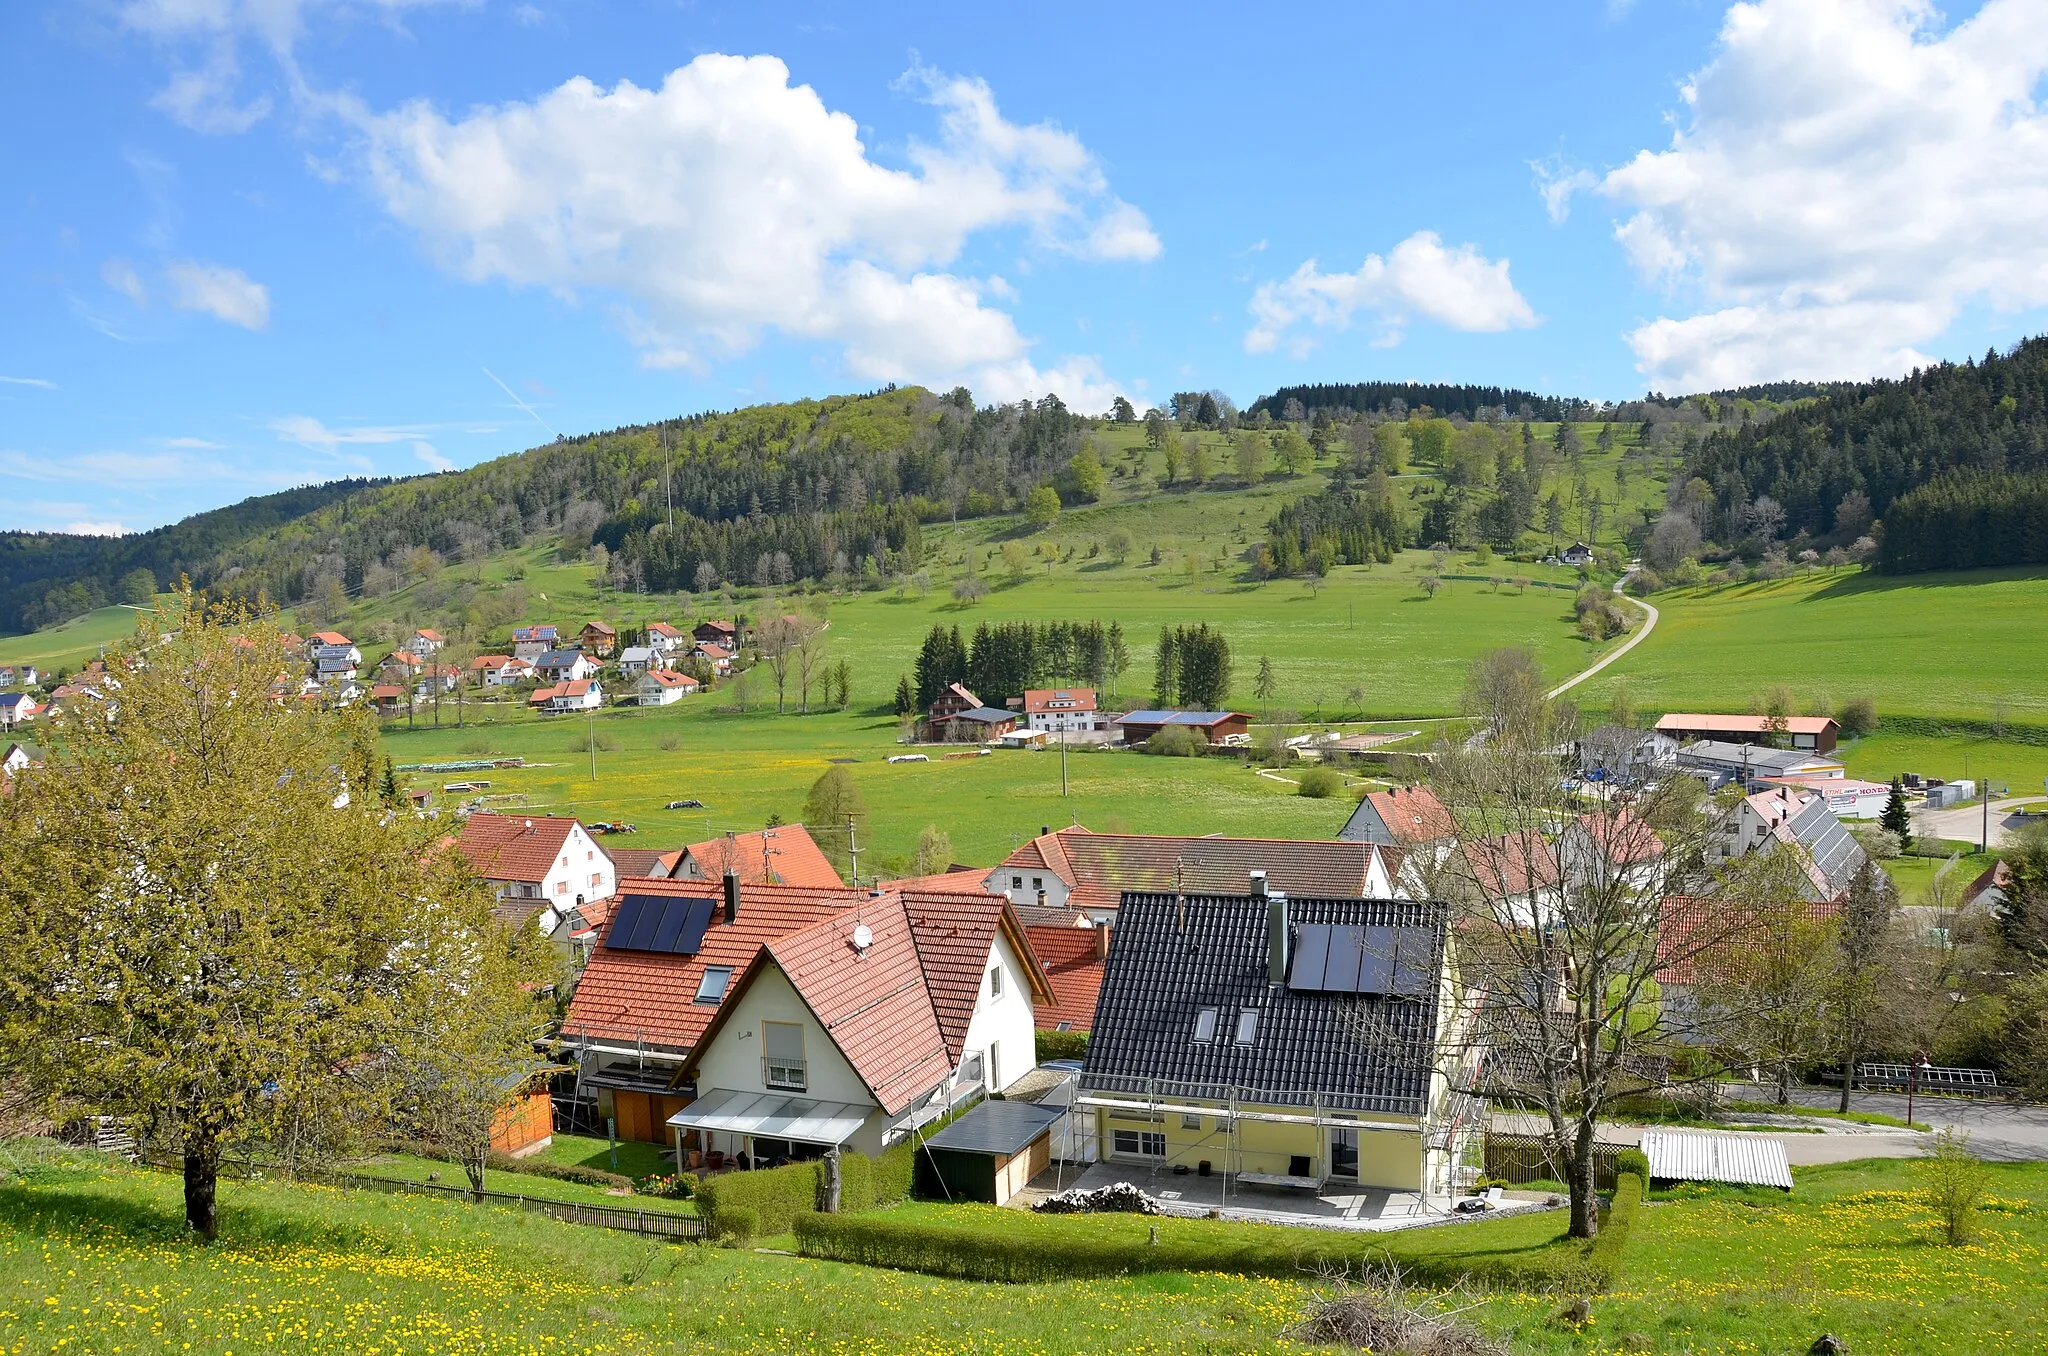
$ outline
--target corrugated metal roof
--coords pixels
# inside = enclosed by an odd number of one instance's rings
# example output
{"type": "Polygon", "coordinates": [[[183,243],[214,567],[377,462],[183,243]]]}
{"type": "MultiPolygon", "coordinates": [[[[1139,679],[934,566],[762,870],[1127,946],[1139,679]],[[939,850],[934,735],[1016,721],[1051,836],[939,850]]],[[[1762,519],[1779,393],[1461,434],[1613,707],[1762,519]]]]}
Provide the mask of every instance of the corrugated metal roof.
{"type": "Polygon", "coordinates": [[[1794,1186],[1783,1144],[1774,1138],[1756,1133],[1645,1129],[1640,1146],[1649,1161],[1652,1181],[1706,1181],[1777,1187],[1789,1191],[1794,1186]]]}
{"type": "Polygon", "coordinates": [[[929,1148],[995,1154],[1015,1154],[1024,1149],[1063,1114],[1064,1109],[1023,1102],[990,1100],[983,1102],[925,1142],[929,1148]]]}
{"type": "Polygon", "coordinates": [[[819,1101],[777,1093],[754,1093],[720,1089],[713,1091],[674,1114],[667,1123],[672,1128],[726,1131],[810,1143],[841,1144],[860,1130],[869,1109],[856,1104],[819,1101]]]}

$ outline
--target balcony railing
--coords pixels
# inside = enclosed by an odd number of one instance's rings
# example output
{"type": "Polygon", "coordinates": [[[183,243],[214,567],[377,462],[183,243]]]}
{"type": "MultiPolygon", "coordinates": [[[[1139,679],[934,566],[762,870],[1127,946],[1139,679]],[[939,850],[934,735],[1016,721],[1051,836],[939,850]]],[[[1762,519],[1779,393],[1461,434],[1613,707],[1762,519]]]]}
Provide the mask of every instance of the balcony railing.
{"type": "Polygon", "coordinates": [[[764,1086],[769,1090],[807,1091],[806,1062],[800,1058],[776,1057],[764,1057],[763,1062],[763,1074],[764,1086]]]}

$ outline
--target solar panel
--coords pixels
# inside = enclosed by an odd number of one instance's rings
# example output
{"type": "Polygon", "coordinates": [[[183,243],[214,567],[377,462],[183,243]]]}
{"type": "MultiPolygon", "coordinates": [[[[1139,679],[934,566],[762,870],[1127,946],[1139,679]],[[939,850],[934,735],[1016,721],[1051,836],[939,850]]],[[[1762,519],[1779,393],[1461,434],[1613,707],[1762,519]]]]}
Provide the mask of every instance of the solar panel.
{"type": "Polygon", "coordinates": [[[1298,990],[1318,990],[1322,988],[1330,942],[1329,927],[1320,925],[1305,925],[1297,928],[1288,979],[1289,987],[1298,990]]]}
{"type": "Polygon", "coordinates": [[[1434,984],[1434,937],[1427,928],[1307,924],[1297,927],[1288,984],[1295,991],[1417,997],[1428,995],[1434,984]]]}
{"type": "Polygon", "coordinates": [[[706,898],[641,895],[628,895],[623,898],[606,943],[609,948],[673,954],[694,955],[701,949],[703,938],[717,910],[718,902],[706,898]]]}
{"type": "Polygon", "coordinates": [[[607,945],[623,949],[628,947],[631,935],[652,897],[639,895],[629,895],[624,897],[614,915],[607,936],[607,945]]]}

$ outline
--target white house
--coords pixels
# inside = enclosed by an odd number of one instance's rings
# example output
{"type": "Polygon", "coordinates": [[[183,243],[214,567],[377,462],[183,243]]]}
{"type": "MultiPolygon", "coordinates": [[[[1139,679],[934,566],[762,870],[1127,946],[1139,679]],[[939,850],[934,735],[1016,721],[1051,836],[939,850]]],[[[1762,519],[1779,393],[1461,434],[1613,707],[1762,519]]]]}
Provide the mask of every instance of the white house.
{"type": "Polygon", "coordinates": [[[501,910],[526,917],[552,905],[559,914],[576,904],[605,898],[615,891],[616,873],[611,859],[576,819],[549,816],[521,817],[478,812],[466,819],[454,844],[476,872],[495,887],[501,910]]]}
{"type": "Polygon", "coordinates": [[[1107,716],[1098,709],[1097,694],[1094,689],[1076,688],[1072,689],[1026,690],[1023,705],[1027,730],[1050,735],[1081,735],[1099,739],[1112,737],[1113,728],[1107,716]]]}
{"type": "Polygon", "coordinates": [[[665,621],[656,621],[646,624],[646,647],[658,656],[666,657],[681,648],[689,648],[690,636],[665,621]]]}
{"type": "Polygon", "coordinates": [[[45,708],[39,705],[25,692],[0,692],[0,728],[10,728],[32,722],[45,708]]]}
{"type": "Polygon", "coordinates": [[[1056,1001],[1007,903],[998,896],[905,893],[867,899],[811,927],[767,943],[734,984],[680,1073],[695,1080],[699,1096],[668,1119],[683,1162],[690,1147],[759,1159],[815,1157],[838,1145],[873,1155],[977,1091],[1002,1091],[1036,1067],[1033,1003],[1056,1001]]]}
{"type": "Polygon", "coordinates": [[[11,776],[27,768],[40,760],[40,754],[32,751],[28,746],[17,742],[9,744],[0,756],[0,773],[11,776]]]}
{"type": "Polygon", "coordinates": [[[687,675],[664,669],[649,669],[641,675],[635,688],[637,704],[643,706],[661,706],[669,704],[698,690],[698,681],[687,675]]]}
{"type": "Polygon", "coordinates": [[[541,681],[562,682],[591,678],[600,671],[600,666],[589,656],[578,650],[551,650],[532,662],[535,673],[541,681]]]}
{"type": "Polygon", "coordinates": [[[403,648],[422,659],[430,659],[442,649],[446,642],[444,637],[438,632],[428,628],[419,628],[404,643],[403,648]]]}
{"type": "Polygon", "coordinates": [[[558,627],[550,625],[535,625],[515,628],[513,634],[513,656],[532,662],[556,648],[559,643],[558,627]]]}
{"type": "Polygon", "coordinates": [[[1658,894],[1665,888],[1665,843],[1650,825],[1624,809],[1612,814],[1591,813],[1577,817],[1565,827],[1554,848],[1563,879],[1575,886],[1598,888],[1618,883],[1638,895],[1658,894]]]}
{"type": "Polygon", "coordinates": [[[715,678],[722,678],[731,674],[733,663],[733,650],[714,642],[700,641],[695,646],[695,653],[705,660],[715,678]]]}
{"type": "Polygon", "coordinates": [[[636,677],[645,672],[655,664],[657,659],[656,653],[652,648],[644,646],[631,646],[623,649],[619,654],[617,664],[622,673],[629,677],[636,677]]]}
{"type": "Polygon", "coordinates": [[[530,700],[542,711],[549,714],[599,709],[603,703],[603,694],[600,683],[594,679],[577,679],[536,691],[530,700]]]}
{"type": "Polygon", "coordinates": [[[338,632],[326,631],[315,633],[308,641],[308,652],[314,675],[324,683],[338,683],[357,678],[362,659],[360,651],[349,638],[338,632]]]}
{"type": "Polygon", "coordinates": [[[532,664],[514,657],[503,655],[484,655],[471,660],[468,667],[481,686],[488,688],[514,686],[530,678],[533,671],[532,664]]]}

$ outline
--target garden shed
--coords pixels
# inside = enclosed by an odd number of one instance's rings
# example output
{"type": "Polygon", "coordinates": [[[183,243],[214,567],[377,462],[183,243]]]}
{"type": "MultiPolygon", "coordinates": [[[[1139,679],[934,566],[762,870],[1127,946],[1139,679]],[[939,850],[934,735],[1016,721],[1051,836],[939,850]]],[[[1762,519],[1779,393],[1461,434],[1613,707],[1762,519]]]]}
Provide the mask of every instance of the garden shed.
{"type": "Polygon", "coordinates": [[[988,1100],[979,1104],[926,1141],[916,1164],[918,1194],[927,1198],[974,1201],[1003,1205],[1050,1164],[1050,1130],[1063,1109],[1007,1100],[988,1100]]]}

